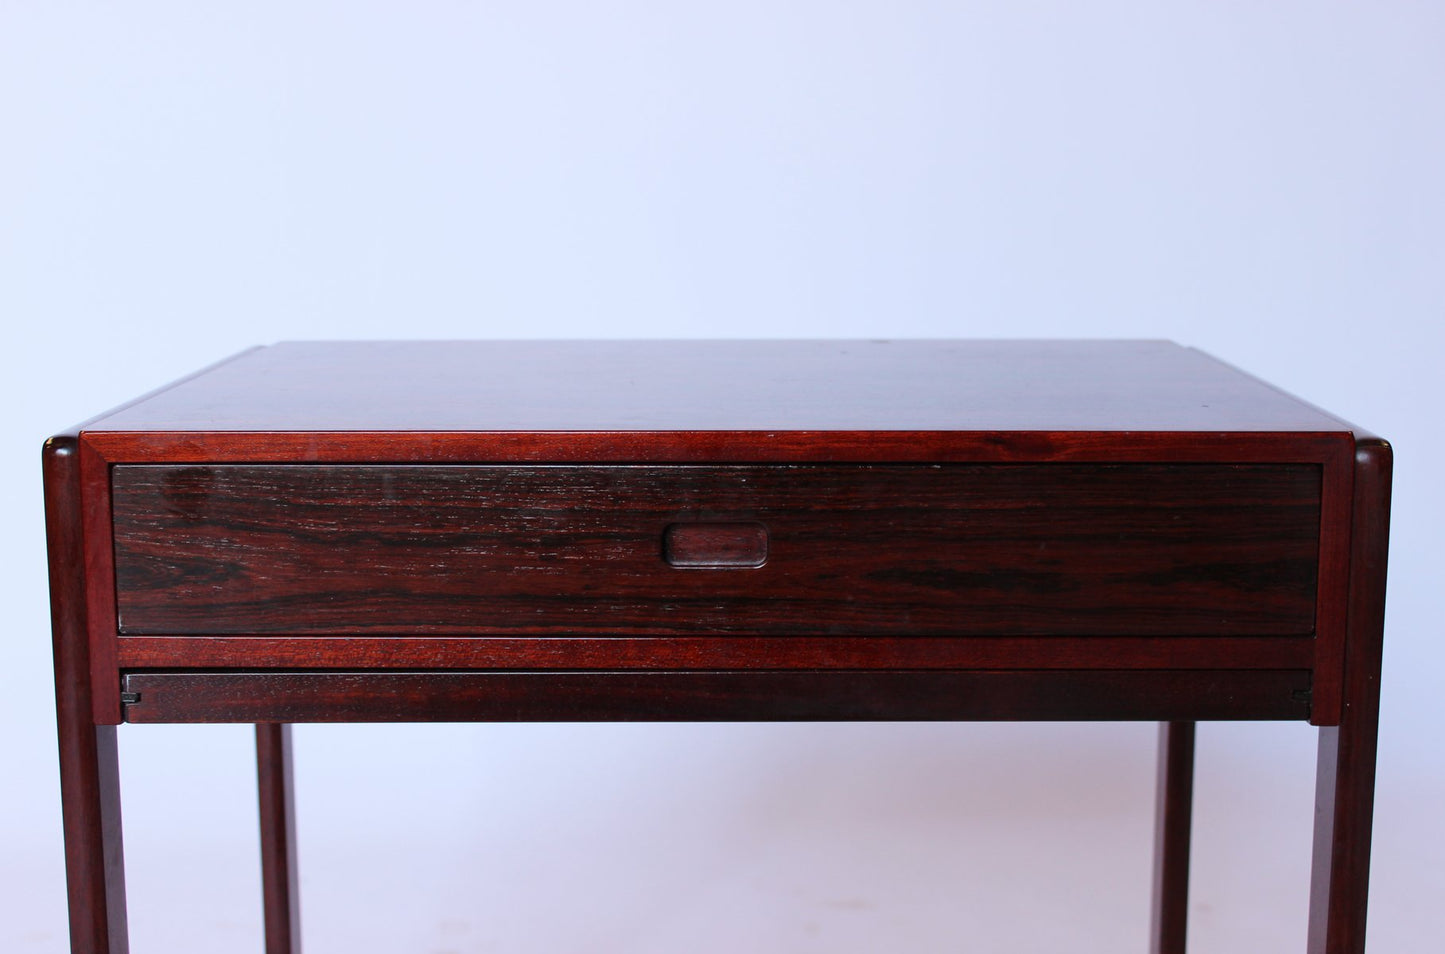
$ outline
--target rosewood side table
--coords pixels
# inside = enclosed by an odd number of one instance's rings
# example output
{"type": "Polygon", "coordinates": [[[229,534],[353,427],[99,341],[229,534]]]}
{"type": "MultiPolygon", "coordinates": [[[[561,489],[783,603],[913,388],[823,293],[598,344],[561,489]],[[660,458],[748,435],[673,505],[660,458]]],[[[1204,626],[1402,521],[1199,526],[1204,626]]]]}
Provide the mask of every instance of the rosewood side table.
{"type": "Polygon", "coordinates": [[[1163,342],[713,342],[290,343],[248,351],[46,442],[44,461],[71,942],[76,954],[121,954],[127,947],[115,726],[123,722],[254,722],[258,746],[267,952],[299,951],[288,724],[298,722],[578,720],[1149,720],[1161,723],[1152,945],[1161,954],[1184,950],[1194,725],[1197,720],[1307,720],[1320,728],[1309,949],[1312,954],[1358,954],[1364,947],[1392,452],[1386,443],[1196,351],[1163,342]]]}

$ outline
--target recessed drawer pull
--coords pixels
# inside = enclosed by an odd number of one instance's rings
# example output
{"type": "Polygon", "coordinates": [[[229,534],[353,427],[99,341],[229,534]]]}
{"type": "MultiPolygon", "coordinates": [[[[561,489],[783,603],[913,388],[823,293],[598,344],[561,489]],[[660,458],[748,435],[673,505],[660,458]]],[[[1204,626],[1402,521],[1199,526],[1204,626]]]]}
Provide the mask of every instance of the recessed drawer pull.
{"type": "Polygon", "coordinates": [[[682,568],[754,568],[762,566],[766,561],[768,553],[768,532],[763,524],[755,522],[712,522],[708,523],[677,523],[669,525],[664,532],[662,553],[664,560],[671,566],[682,568]]]}

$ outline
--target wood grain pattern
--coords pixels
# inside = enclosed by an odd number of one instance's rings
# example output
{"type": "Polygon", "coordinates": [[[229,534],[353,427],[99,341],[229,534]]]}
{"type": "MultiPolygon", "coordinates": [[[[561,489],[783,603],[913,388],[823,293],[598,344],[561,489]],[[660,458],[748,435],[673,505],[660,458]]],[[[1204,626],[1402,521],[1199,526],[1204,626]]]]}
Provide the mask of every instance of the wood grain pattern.
{"type": "Polygon", "coordinates": [[[124,688],[140,698],[124,707],[128,722],[634,721],[1055,720],[1300,719],[1308,719],[1308,671],[911,672],[767,671],[715,672],[364,672],[128,673],[124,688]]]}
{"type": "Polygon", "coordinates": [[[120,631],[139,634],[405,634],[630,632],[743,634],[1298,635],[1312,632],[1319,525],[1319,469],[1307,466],[1056,466],[956,467],[566,467],[116,466],[112,475],[120,631]],[[769,561],[745,573],[677,570],[660,558],[664,529],[675,522],[758,521],[769,528],[769,561]]]}
{"type": "Polygon", "coordinates": [[[92,719],[97,725],[117,724],[121,721],[115,635],[114,585],[110,528],[109,459],[82,435],[102,418],[111,417],[159,397],[165,392],[211,374],[223,365],[246,358],[259,349],[253,348],[231,356],[137,397],[90,419],[47,442],[47,454],[53,442],[66,455],[73,455],[78,470],[81,535],[84,539],[82,551],[74,556],[84,563],[83,580],[88,592],[82,597],[88,631],[90,676],[88,683],[92,719]]]}
{"type": "Polygon", "coordinates": [[[495,669],[518,668],[720,670],[724,669],[1306,669],[1314,661],[1315,645],[1311,637],[976,637],[825,637],[643,636],[491,637],[345,636],[311,637],[246,635],[240,636],[129,636],[120,640],[120,665],[126,669],[251,669],[261,662],[287,669],[495,669]]]}

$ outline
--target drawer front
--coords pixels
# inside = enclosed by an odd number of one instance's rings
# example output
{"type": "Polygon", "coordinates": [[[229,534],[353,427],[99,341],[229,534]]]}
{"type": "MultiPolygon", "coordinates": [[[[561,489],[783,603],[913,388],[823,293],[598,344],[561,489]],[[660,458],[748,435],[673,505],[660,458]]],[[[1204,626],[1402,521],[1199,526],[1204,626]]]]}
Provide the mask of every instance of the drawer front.
{"type": "Polygon", "coordinates": [[[1320,510],[1320,469],[1311,465],[1051,465],[743,466],[117,465],[112,471],[117,610],[121,634],[472,635],[656,634],[1005,635],[1303,635],[1313,630],[1320,510]]]}

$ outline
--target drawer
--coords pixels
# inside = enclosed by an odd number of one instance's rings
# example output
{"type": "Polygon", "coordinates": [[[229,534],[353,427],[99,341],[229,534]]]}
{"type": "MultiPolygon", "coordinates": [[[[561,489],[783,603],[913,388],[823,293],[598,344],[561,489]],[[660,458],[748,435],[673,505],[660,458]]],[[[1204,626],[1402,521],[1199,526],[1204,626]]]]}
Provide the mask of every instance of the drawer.
{"type": "Polygon", "coordinates": [[[1044,465],[748,466],[116,465],[111,473],[118,625],[122,634],[470,635],[667,634],[994,635],[1303,635],[1313,631],[1320,520],[1320,468],[1312,465],[1044,465]]]}

